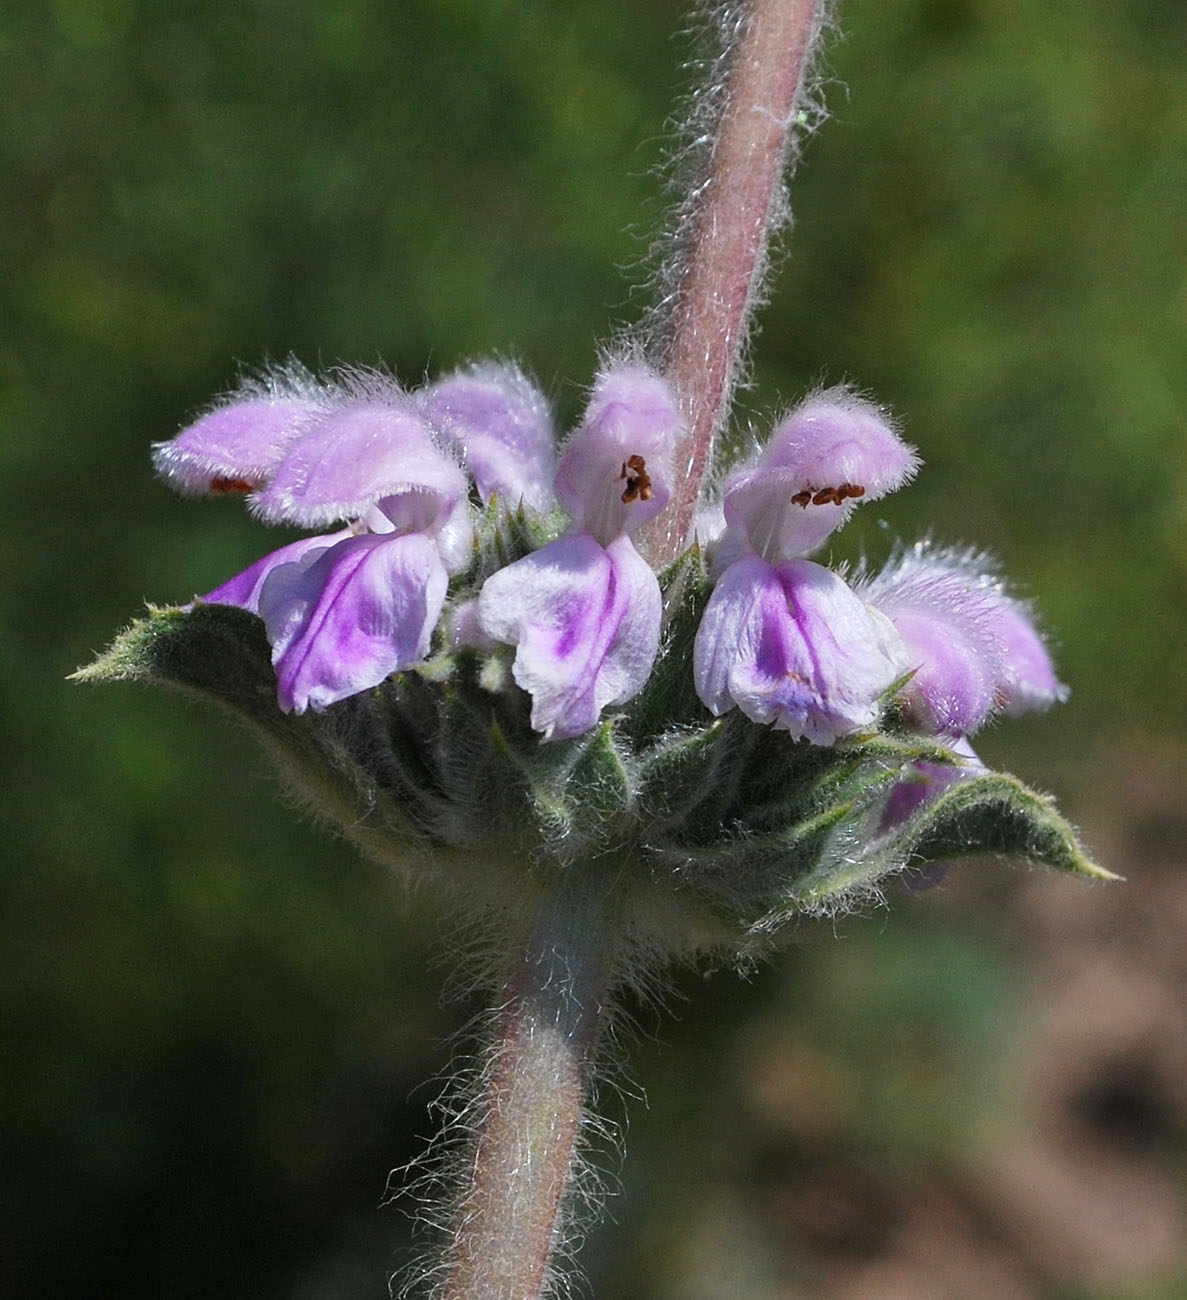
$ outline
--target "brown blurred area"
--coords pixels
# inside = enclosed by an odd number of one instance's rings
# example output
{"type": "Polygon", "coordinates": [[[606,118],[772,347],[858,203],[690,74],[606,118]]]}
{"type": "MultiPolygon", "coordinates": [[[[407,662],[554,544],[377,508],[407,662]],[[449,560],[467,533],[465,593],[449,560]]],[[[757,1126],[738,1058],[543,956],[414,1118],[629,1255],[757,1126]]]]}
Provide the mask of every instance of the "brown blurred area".
{"type": "MultiPolygon", "coordinates": [[[[835,939],[806,938],[810,958],[827,957],[835,977],[853,963],[840,948],[868,948],[838,1009],[860,1015],[878,1001],[878,950],[905,907],[923,913],[922,930],[952,936],[978,916],[1004,944],[1011,1005],[982,1026],[981,1061],[970,1068],[969,1044],[953,1041],[923,1001],[887,1034],[885,1068],[871,1072],[846,1036],[822,1032],[819,1015],[806,1015],[795,975],[783,980],[765,1012],[739,1031],[730,1059],[739,1110],[724,1127],[733,1137],[732,1178],[714,1184],[699,1206],[665,1298],[757,1300],[1043,1300],[1055,1296],[1168,1298],[1187,1294],[1187,1016],[1187,749],[1127,752],[1085,796],[1102,858],[1128,878],[1104,887],[981,863],[960,865],[935,888],[893,899],[883,935],[869,934],[870,923],[842,923],[835,939]],[[940,1129],[940,1146],[894,1133],[920,1125],[916,1106],[940,1129]]],[[[941,981],[947,968],[941,955],[932,972],[941,981]]],[[[972,1020],[948,1032],[976,1032],[972,1020]]]]}

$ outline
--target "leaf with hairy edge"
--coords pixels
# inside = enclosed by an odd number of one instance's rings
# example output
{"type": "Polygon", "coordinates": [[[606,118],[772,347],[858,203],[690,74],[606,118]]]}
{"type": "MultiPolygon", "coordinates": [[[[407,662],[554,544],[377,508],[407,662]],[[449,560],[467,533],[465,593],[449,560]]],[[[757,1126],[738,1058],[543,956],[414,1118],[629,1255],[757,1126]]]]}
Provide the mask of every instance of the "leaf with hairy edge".
{"type": "Polygon", "coordinates": [[[1034,791],[1008,774],[987,773],[964,779],[930,801],[893,837],[891,850],[895,858],[933,862],[977,854],[991,854],[1016,858],[1091,879],[1113,881],[1120,878],[1088,857],[1080,845],[1073,828],[1057,810],[1053,800],[1034,791]]]}
{"type": "Polygon", "coordinates": [[[150,609],[148,617],[134,623],[93,663],[73,674],[76,681],[93,682],[133,682],[164,686],[215,704],[241,721],[260,739],[292,789],[320,815],[340,827],[364,850],[395,866],[422,862],[432,843],[413,800],[390,797],[404,785],[416,787],[416,778],[403,782],[393,768],[394,758],[383,717],[370,693],[358,695],[323,713],[284,714],[276,703],[276,681],[261,620],[233,606],[198,603],[189,608],[150,609]]]}

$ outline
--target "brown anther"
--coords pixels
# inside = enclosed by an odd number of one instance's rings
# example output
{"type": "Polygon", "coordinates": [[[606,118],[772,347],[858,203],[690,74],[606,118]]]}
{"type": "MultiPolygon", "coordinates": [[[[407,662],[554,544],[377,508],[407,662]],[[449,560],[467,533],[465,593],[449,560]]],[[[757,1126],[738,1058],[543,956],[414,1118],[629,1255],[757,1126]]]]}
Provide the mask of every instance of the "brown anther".
{"type": "Polygon", "coordinates": [[[840,504],[841,499],[838,495],[838,489],[830,487],[826,487],[817,491],[812,498],[812,504],[816,505],[829,504],[840,504]]]}
{"type": "Polygon", "coordinates": [[[843,498],[859,498],[865,495],[865,486],[851,483],[844,483],[837,489],[843,498]]]}
{"type": "Polygon", "coordinates": [[[634,453],[623,464],[619,477],[626,480],[626,486],[620,499],[624,505],[637,500],[644,502],[651,500],[653,496],[653,491],[650,478],[647,473],[644,457],[634,453]]]}
{"type": "Polygon", "coordinates": [[[210,480],[209,488],[211,492],[220,494],[237,492],[248,493],[254,491],[256,485],[244,479],[225,476],[215,476],[210,480]]]}
{"type": "Polygon", "coordinates": [[[812,499],[812,492],[809,490],[804,490],[796,493],[790,498],[791,504],[806,508],[812,499]]]}

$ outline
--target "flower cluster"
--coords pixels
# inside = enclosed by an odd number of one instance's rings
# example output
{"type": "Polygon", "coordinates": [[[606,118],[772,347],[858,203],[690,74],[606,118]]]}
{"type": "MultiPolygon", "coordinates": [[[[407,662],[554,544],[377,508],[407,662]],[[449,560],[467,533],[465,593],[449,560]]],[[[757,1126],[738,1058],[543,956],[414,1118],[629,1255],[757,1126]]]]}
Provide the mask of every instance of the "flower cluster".
{"type": "Polygon", "coordinates": [[[657,571],[639,531],[676,496],[677,452],[686,435],[681,404],[668,381],[633,356],[603,363],[575,428],[559,441],[546,397],[512,364],[481,363],[409,391],[388,374],[348,369],[322,379],[293,364],[243,385],[153,454],[159,473],[185,494],[240,494],[260,520],[307,530],[184,608],[156,609],[126,630],[83,678],[163,683],[218,702],[245,720],[275,756],[292,790],[369,854],[415,879],[438,883],[478,916],[511,918],[572,878],[612,874],[635,962],[714,955],[749,961],[807,914],[835,913],[875,894],[885,879],[913,867],[991,851],[1103,879],[1049,799],[980,764],[970,744],[989,717],[1045,707],[1065,695],[1028,607],[1011,594],[984,555],[923,544],[900,548],[883,567],[831,568],[821,551],[857,510],[910,482],[920,461],[882,410],[844,387],[814,392],[778,421],[764,449],[716,480],[700,506],[694,543],[657,571]]]}
{"type": "MultiPolygon", "coordinates": [[[[254,513],[267,522],[327,530],[275,550],[204,597],[257,613],[266,626],[283,711],[320,710],[424,662],[438,643],[490,652],[513,647],[511,678],[530,699],[530,726],[546,742],[590,732],[607,708],[626,704],[644,688],[660,648],[663,602],[658,577],[635,546],[634,534],[669,501],[673,450],[684,430],[677,399],[663,379],[642,365],[620,361],[602,367],[583,416],[555,464],[553,423],[545,397],[514,365],[482,364],[410,393],[386,375],[353,371],[325,383],[294,364],[240,390],[154,453],[158,471],[183,492],[244,492],[254,513]],[[542,545],[475,578],[476,526],[492,504],[546,521],[542,545]]],[[[1043,707],[1065,694],[1027,609],[1006,592],[982,557],[919,545],[853,582],[810,558],[858,507],[906,484],[919,460],[879,409],[843,388],[815,393],[778,423],[764,452],[723,483],[718,525],[704,541],[714,585],[694,639],[691,669],[696,695],[713,716],[733,710],[822,747],[873,728],[892,705],[909,729],[938,739],[975,761],[966,739],[993,713],[1043,707]]]]}
{"type": "Polygon", "coordinates": [[[323,709],[425,660],[445,605],[450,579],[470,566],[475,535],[465,463],[484,498],[500,495],[538,507],[552,457],[552,426],[543,398],[514,367],[487,366],[458,374],[413,395],[384,375],[347,372],[337,384],[320,384],[301,368],[291,366],[235,394],[170,442],[156,446],[153,459],[160,474],[185,493],[246,491],[251,509],[266,522],[339,528],[277,549],[205,596],[206,601],[240,606],[262,617],[272,649],[282,710],[323,709]]]}

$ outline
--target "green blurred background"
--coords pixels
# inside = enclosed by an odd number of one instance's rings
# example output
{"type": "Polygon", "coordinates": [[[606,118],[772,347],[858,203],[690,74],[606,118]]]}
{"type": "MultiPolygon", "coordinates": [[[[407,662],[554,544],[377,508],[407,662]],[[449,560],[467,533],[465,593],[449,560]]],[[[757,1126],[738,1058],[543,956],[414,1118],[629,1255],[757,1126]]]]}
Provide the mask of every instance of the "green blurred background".
{"type": "MultiPolygon", "coordinates": [[[[227,722],[179,699],[64,681],[142,607],[204,592],[275,543],[232,502],[187,503],[153,481],[147,456],[248,365],[293,354],[310,365],[384,359],[409,381],[492,351],[521,357],[571,418],[602,339],[643,310],[642,262],[661,215],[656,174],[689,47],[675,0],[234,0],[42,0],[0,12],[0,462],[3,486],[3,873],[0,877],[0,1291],[22,1296],[381,1298],[409,1235],[403,1203],[379,1209],[388,1170],[412,1160],[436,1122],[430,1106],[472,1004],[442,1001],[441,914],[285,806],[260,756],[227,722]]],[[[991,548],[1042,610],[1073,698],[1063,709],[985,733],[983,755],[1056,793],[1102,859],[1131,878],[1108,890],[985,864],[837,926],[805,924],[786,959],[753,975],[678,976],[669,1015],[641,1009],[622,1098],[606,1105],[631,1130],[609,1217],[584,1252],[594,1294],[622,1300],[1187,1297],[1187,914],[1185,781],[1187,505],[1187,8],[1181,1],[846,0],[826,64],[832,120],[812,144],[793,188],[797,223],[765,314],[739,419],[758,421],[817,379],[854,379],[901,414],[927,465],[916,485],[861,517],[837,545],[849,557],[922,532],[991,548]]]]}

